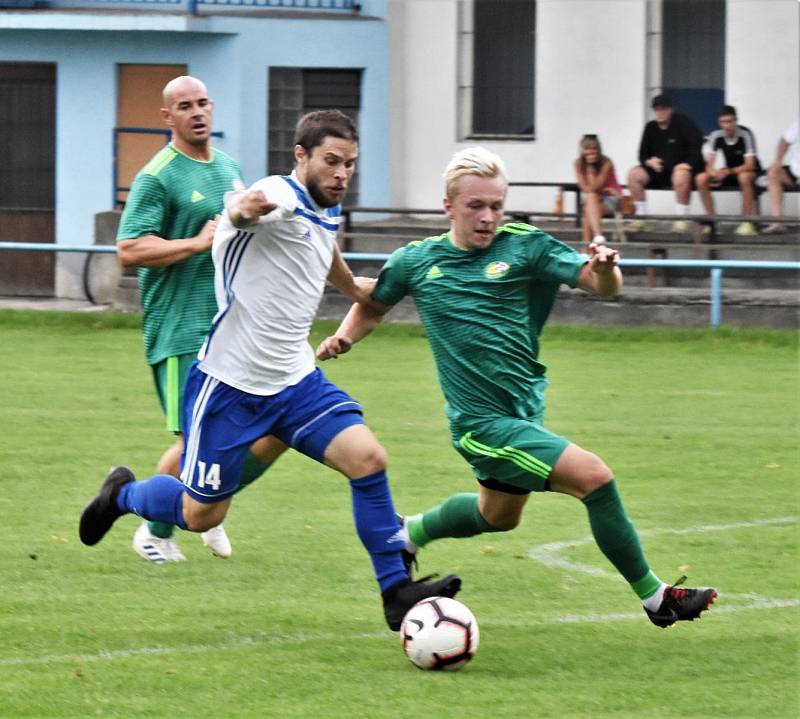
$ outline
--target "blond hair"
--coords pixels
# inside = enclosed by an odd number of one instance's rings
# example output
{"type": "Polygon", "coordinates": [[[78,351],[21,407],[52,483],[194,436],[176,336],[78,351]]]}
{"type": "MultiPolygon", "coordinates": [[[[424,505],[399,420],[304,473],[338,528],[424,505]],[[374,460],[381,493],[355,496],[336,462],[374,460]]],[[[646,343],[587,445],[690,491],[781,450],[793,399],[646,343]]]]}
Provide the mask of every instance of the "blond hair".
{"type": "Polygon", "coordinates": [[[480,146],[475,146],[460,150],[454,154],[447,166],[443,175],[446,185],[446,195],[451,198],[456,194],[456,184],[460,177],[467,175],[476,175],[489,178],[500,177],[507,183],[507,176],[504,162],[498,155],[480,146]]]}

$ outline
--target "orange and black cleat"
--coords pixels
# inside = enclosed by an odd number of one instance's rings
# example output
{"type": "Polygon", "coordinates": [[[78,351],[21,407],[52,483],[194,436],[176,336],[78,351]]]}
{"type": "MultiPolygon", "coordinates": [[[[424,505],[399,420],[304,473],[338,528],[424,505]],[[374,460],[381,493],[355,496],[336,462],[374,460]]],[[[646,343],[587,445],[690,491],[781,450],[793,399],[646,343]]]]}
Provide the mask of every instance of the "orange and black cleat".
{"type": "Polygon", "coordinates": [[[664,590],[662,602],[657,611],[651,611],[645,608],[646,614],[653,623],[662,628],[667,628],[679,621],[692,621],[700,616],[702,612],[709,608],[718,596],[718,592],[713,588],[683,588],[679,587],[687,578],[683,576],[664,590]]]}

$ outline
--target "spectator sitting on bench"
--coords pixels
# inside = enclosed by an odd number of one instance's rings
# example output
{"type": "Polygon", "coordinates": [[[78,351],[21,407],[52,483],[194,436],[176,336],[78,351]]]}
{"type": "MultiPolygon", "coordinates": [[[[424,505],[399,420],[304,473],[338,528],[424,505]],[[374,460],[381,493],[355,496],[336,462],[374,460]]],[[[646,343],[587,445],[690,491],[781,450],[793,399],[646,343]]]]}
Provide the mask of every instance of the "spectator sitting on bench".
{"type": "MultiPolygon", "coordinates": [[[[703,139],[699,130],[689,118],[673,110],[671,98],[663,94],[654,97],[651,104],[654,119],[647,123],[644,129],[639,148],[639,165],[631,169],[628,175],[628,186],[636,204],[636,216],[644,215],[647,211],[644,188],[657,189],[674,188],[676,197],[676,216],[688,216],[693,177],[703,170],[701,150],[703,139]]],[[[688,232],[688,222],[680,219],[673,224],[673,232],[688,232]]],[[[645,229],[644,222],[633,222],[629,227],[633,232],[645,229]]]]}
{"type": "Polygon", "coordinates": [[[579,155],[574,164],[577,184],[584,195],[584,206],[582,226],[582,239],[587,245],[591,242],[601,244],[606,241],[601,231],[601,217],[615,214],[618,201],[622,194],[622,188],[616,177],[613,163],[610,158],[603,155],[599,139],[596,134],[584,134],[579,143],[579,155]]]}
{"type": "MultiPolygon", "coordinates": [[[[768,169],[768,183],[771,211],[774,216],[782,216],[784,189],[800,189],[800,121],[795,121],[783,134],[779,141],[776,152],[775,159],[768,169]]],[[[774,223],[769,225],[763,230],[763,234],[780,234],[786,231],[783,223],[774,223]]]]}
{"type": "MultiPolygon", "coordinates": [[[[720,110],[718,120],[720,128],[709,135],[703,149],[703,153],[706,159],[706,170],[695,178],[698,191],[707,214],[714,215],[715,211],[711,190],[722,187],[740,188],[742,197],[742,213],[746,216],[755,215],[755,179],[762,171],[756,155],[756,145],[754,135],[747,127],[737,124],[736,108],[725,104],[720,110]]],[[[740,223],[735,232],[739,236],[753,236],[759,233],[750,221],[740,223]]],[[[706,226],[703,233],[709,233],[712,227],[706,226]]]]}

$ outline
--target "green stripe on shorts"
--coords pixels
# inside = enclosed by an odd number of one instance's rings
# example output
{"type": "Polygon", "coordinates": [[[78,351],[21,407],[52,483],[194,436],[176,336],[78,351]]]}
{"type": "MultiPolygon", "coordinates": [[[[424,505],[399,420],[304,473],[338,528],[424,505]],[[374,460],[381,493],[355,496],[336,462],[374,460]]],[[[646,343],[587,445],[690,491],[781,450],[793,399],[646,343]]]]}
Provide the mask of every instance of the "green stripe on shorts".
{"type": "Polygon", "coordinates": [[[472,438],[473,432],[469,432],[460,438],[459,445],[465,452],[475,455],[507,460],[528,472],[546,479],[549,475],[552,468],[544,462],[520,449],[509,446],[494,448],[483,444],[472,438]]]}
{"type": "Polygon", "coordinates": [[[166,376],[165,409],[167,425],[167,429],[172,432],[181,432],[180,419],[180,395],[181,385],[180,358],[176,356],[166,358],[166,376]]]}

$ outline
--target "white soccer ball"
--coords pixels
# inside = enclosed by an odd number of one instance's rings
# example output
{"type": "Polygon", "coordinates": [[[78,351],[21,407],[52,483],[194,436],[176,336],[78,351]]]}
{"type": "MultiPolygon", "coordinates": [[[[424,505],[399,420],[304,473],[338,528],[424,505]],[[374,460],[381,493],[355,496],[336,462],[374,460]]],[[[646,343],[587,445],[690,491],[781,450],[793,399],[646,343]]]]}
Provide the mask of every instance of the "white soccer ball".
{"type": "Polygon", "coordinates": [[[450,671],[460,669],[475,655],[479,645],[479,628],[475,617],[465,605],[451,598],[443,597],[432,597],[420,601],[409,610],[402,621],[400,632],[404,651],[409,660],[421,669],[450,671]]]}

